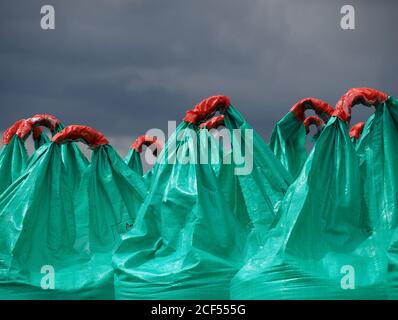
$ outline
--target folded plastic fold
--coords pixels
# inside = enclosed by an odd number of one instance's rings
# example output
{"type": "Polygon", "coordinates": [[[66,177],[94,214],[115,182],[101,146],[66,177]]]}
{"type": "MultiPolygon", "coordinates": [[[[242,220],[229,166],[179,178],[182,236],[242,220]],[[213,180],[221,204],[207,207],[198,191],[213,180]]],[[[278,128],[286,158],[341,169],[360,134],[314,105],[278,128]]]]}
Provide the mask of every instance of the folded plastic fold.
{"type": "Polygon", "coordinates": [[[263,233],[269,226],[275,217],[274,210],[287,188],[291,178],[266,145],[239,114],[229,103],[229,98],[221,96],[208,98],[188,112],[184,122],[179,125],[161,153],[154,168],[150,190],[139,212],[134,228],[126,234],[113,259],[115,270],[115,291],[117,299],[229,299],[229,282],[243,264],[248,254],[247,240],[251,238],[252,246],[257,248],[262,239],[263,233]],[[250,173],[237,178],[229,174],[231,169],[245,170],[244,164],[239,165],[232,160],[231,164],[225,166],[221,163],[208,161],[198,161],[198,156],[209,155],[209,148],[213,148],[218,153],[222,150],[217,146],[209,146],[208,142],[214,139],[206,129],[200,129],[201,122],[212,116],[217,109],[224,112],[226,126],[232,133],[232,129],[242,129],[243,133],[238,148],[244,147],[245,143],[254,145],[254,149],[248,151],[246,156],[255,160],[250,173]],[[248,139],[243,132],[253,133],[248,139]]]}
{"type": "Polygon", "coordinates": [[[349,114],[344,113],[345,109],[339,108],[324,128],[313,150],[296,180],[289,188],[279,210],[280,219],[269,233],[263,246],[254,257],[250,259],[231,281],[231,299],[367,299],[388,298],[388,292],[386,279],[388,260],[381,238],[372,231],[372,226],[364,195],[364,189],[358,157],[349,136],[346,120],[350,118],[349,114]]]}

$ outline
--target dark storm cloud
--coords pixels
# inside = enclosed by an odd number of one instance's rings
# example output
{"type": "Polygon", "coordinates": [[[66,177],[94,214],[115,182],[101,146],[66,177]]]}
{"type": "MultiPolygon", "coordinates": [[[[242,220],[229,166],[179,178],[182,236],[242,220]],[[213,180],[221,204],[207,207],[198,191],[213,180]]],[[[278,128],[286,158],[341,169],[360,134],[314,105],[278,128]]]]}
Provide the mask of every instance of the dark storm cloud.
{"type": "Polygon", "coordinates": [[[221,93],[229,95],[235,105],[264,137],[268,136],[274,124],[299,99],[306,96],[315,96],[333,103],[349,88],[355,86],[372,86],[393,94],[398,94],[396,29],[398,24],[395,13],[398,6],[392,1],[351,1],[356,10],[356,31],[344,31],[340,29],[340,8],[346,1],[279,1],[204,0],[198,1],[176,0],[115,0],[111,1],[97,0],[69,1],[3,0],[0,4],[0,129],[4,129],[16,119],[44,112],[55,114],[66,123],[80,123],[94,126],[109,135],[133,136],[154,127],[166,129],[168,120],[181,120],[186,109],[210,94],[221,93]],[[56,9],[56,31],[42,31],[40,27],[40,6],[51,3],[56,9]]]}

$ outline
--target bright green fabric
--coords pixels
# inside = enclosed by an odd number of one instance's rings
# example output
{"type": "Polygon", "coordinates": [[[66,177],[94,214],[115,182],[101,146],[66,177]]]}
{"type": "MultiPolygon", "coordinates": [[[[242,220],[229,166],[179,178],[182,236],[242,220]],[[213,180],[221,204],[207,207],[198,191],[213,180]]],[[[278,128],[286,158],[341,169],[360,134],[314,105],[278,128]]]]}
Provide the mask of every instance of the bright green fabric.
{"type": "MultiPolygon", "coordinates": [[[[210,165],[174,163],[168,164],[166,157],[175,155],[174,151],[169,151],[170,144],[167,144],[159,157],[153,172],[151,188],[137,218],[136,225],[124,238],[114,257],[114,263],[116,268],[115,291],[117,299],[187,299],[224,298],[228,297],[228,281],[239,268],[244,247],[245,236],[243,231],[228,205],[219,194],[219,183],[210,165]]],[[[194,141],[185,129],[193,126],[183,123],[177,129],[176,134],[183,133],[182,141],[177,141],[177,149],[188,156],[194,156],[193,149],[195,144],[199,147],[198,140],[194,141]]]]}
{"type": "Polygon", "coordinates": [[[367,121],[360,139],[356,146],[357,153],[359,157],[361,173],[364,183],[364,194],[366,203],[369,213],[370,224],[375,233],[381,240],[385,249],[388,250],[389,262],[389,278],[388,282],[390,290],[390,298],[398,299],[398,213],[398,156],[397,152],[398,148],[398,100],[390,96],[387,101],[380,105],[376,106],[376,111],[367,121]]]}
{"type": "Polygon", "coordinates": [[[398,223],[398,200],[397,196],[398,184],[398,155],[395,155],[398,148],[398,101],[391,97],[386,102],[376,107],[376,111],[367,121],[360,139],[356,147],[360,162],[361,173],[364,181],[364,192],[366,203],[368,207],[372,226],[374,230],[391,230],[397,227],[398,223]]]}
{"type": "Polygon", "coordinates": [[[150,184],[152,177],[152,169],[151,169],[144,173],[143,171],[143,167],[140,153],[133,149],[130,149],[130,150],[124,161],[130,168],[138,174],[143,177],[143,180],[148,188],[150,184]]]}
{"type": "MultiPolygon", "coordinates": [[[[252,232],[247,244],[248,256],[253,254],[252,250],[256,250],[258,246],[262,246],[263,242],[268,230],[276,218],[275,212],[279,207],[284,196],[289,186],[292,182],[291,176],[276,157],[262,138],[250,125],[236,109],[231,106],[225,114],[225,124],[227,129],[233,130],[237,129],[241,130],[243,138],[245,130],[250,130],[253,134],[253,141],[247,141],[245,139],[240,147],[243,151],[246,143],[251,143],[253,147],[252,152],[247,154],[253,160],[253,169],[250,174],[236,175],[227,165],[227,173],[221,173],[221,178],[226,180],[231,179],[236,180],[232,185],[224,184],[222,179],[221,183],[226,189],[225,193],[237,192],[244,201],[244,206],[249,218],[252,232]]],[[[234,205],[240,206],[235,200],[234,205]]],[[[233,168],[240,167],[234,164],[233,168]]],[[[240,201],[238,196],[236,200],[240,201]]],[[[237,210],[238,213],[242,211],[237,210]]]]}
{"type": "Polygon", "coordinates": [[[95,292],[96,288],[101,286],[101,277],[96,283],[88,276],[92,262],[86,251],[77,251],[76,220],[74,213],[73,197],[79,183],[82,173],[89,163],[75,144],[60,145],[48,143],[35,152],[26,170],[0,197],[0,264],[0,299],[45,299],[66,298],[70,299],[81,298],[102,298],[100,292],[95,292]],[[41,285],[41,280],[44,276],[41,272],[41,268],[46,265],[51,265],[55,270],[55,290],[42,290],[41,285]]]}
{"type": "MultiPolygon", "coordinates": [[[[167,157],[172,158],[177,153],[197,159],[196,150],[204,154],[209,152],[209,146],[204,142],[210,140],[210,135],[201,140],[197,128],[190,124],[181,123],[161,153],[153,170],[151,187],[137,218],[135,227],[124,236],[122,243],[114,255],[115,277],[115,293],[117,299],[227,299],[229,295],[229,282],[242,265],[247,256],[246,241],[250,234],[252,246],[257,247],[262,240],[263,234],[275,218],[274,209],[279,203],[290,182],[290,176],[258,135],[254,133],[254,159],[253,171],[246,176],[232,177],[231,172],[237,165],[226,166],[208,163],[167,163],[167,157]],[[177,140],[175,151],[172,147],[175,136],[182,134],[181,140],[177,140]],[[186,129],[193,129],[189,133],[186,129]]],[[[230,107],[225,115],[226,127],[232,130],[240,128],[244,130],[252,129],[236,110],[230,107]]],[[[242,145],[252,142],[244,141],[242,145]]]]}
{"type": "Polygon", "coordinates": [[[141,176],[143,176],[143,168],[141,160],[141,154],[134,149],[131,148],[124,161],[128,166],[138,174],[141,176]]]}
{"type": "Polygon", "coordinates": [[[38,138],[36,139],[34,139],[34,144],[35,150],[39,149],[41,146],[49,142],[50,140],[46,134],[42,132],[41,132],[38,138]]]}
{"type": "Polygon", "coordinates": [[[85,171],[83,175],[79,190],[76,195],[75,200],[77,207],[77,216],[80,218],[79,223],[83,225],[81,238],[87,238],[90,245],[90,250],[109,253],[113,250],[119,241],[120,235],[131,229],[136,217],[138,210],[142,203],[147,191],[146,187],[141,176],[129,168],[111,146],[107,145],[97,147],[93,152],[90,166],[85,171]]]}
{"type": "Polygon", "coordinates": [[[386,281],[387,257],[376,236],[371,234],[371,228],[363,196],[363,187],[358,158],[350,140],[346,124],[336,117],[332,117],[326,125],[308,158],[301,173],[288,190],[279,210],[280,219],[269,233],[263,247],[239,272],[231,282],[231,298],[236,299],[354,299],[387,298],[386,281]],[[355,273],[355,290],[344,290],[341,284],[347,266],[353,266],[355,273]]]}
{"type": "Polygon", "coordinates": [[[305,147],[306,139],[306,131],[302,121],[301,121],[291,112],[289,112],[276,124],[272,132],[269,146],[276,156],[287,170],[291,174],[293,178],[296,178],[300,172],[307,158],[308,154],[305,147]]]}
{"type": "Polygon", "coordinates": [[[26,149],[24,141],[18,136],[14,135],[11,140],[9,144],[4,146],[1,152],[0,157],[0,194],[2,194],[22,173],[26,168],[28,162],[29,156],[26,149]]]}

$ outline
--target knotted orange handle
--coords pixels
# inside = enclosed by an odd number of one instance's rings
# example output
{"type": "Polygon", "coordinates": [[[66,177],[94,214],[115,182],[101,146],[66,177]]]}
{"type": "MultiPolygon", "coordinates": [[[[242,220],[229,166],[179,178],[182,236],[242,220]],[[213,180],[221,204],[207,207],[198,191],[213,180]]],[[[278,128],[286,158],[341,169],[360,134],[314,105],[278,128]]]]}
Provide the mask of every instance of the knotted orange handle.
{"type": "Polygon", "coordinates": [[[109,142],[102,133],[98,131],[93,128],[87,126],[77,125],[72,125],[65,128],[60,132],[55,135],[52,139],[53,142],[59,144],[67,143],[68,142],[81,141],[86,144],[92,149],[94,149],[102,145],[110,144],[109,142]]]}
{"type": "Polygon", "coordinates": [[[183,121],[194,124],[198,124],[201,121],[205,120],[213,115],[217,111],[226,110],[230,105],[230,100],[227,96],[221,95],[215,95],[217,96],[212,96],[205,99],[199,103],[192,109],[187,111],[183,121]]]}
{"type": "Polygon", "coordinates": [[[131,149],[133,149],[140,153],[143,151],[143,146],[147,146],[148,147],[152,145],[155,145],[156,147],[153,153],[156,156],[162,150],[163,146],[163,144],[155,137],[154,137],[147,135],[143,135],[138,137],[137,138],[131,146],[131,149]]]}
{"type": "Polygon", "coordinates": [[[299,120],[304,121],[305,119],[305,111],[308,109],[313,109],[316,113],[318,116],[326,115],[328,119],[333,114],[334,110],[334,108],[326,102],[316,98],[310,97],[308,98],[304,98],[298,101],[290,110],[299,120]]]}
{"type": "Polygon", "coordinates": [[[306,131],[307,135],[308,134],[310,130],[309,131],[309,126],[312,125],[316,125],[318,132],[320,131],[325,124],[325,123],[322,119],[317,116],[308,116],[304,121],[303,123],[305,127],[306,131]]]}
{"type": "Polygon", "coordinates": [[[384,102],[388,99],[388,95],[381,91],[375,89],[369,88],[352,88],[343,95],[337,103],[335,111],[333,115],[339,118],[344,121],[349,122],[351,118],[352,108],[357,104],[363,104],[366,106],[375,106],[384,102]]]}
{"type": "Polygon", "coordinates": [[[224,115],[220,115],[212,118],[205,122],[201,123],[200,128],[202,129],[206,127],[208,130],[217,128],[218,127],[222,125],[224,125],[224,121],[225,119],[224,115]]]}

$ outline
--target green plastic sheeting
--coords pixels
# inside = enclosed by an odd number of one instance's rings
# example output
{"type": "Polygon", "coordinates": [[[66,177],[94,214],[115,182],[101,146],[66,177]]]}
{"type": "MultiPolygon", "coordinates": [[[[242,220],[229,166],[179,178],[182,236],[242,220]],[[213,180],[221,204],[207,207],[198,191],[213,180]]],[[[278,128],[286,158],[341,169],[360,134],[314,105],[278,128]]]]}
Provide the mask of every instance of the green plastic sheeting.
{"type": "Polygon", "coordinates": [[[297,102],[291,109],[275,126],[271,134],[270,142],[269,146],[279,160],[294,179],[298,176],[308,156],[307,149],[310,143],[315,144],[318,137],[324,125],[324,121],[328,120],[334,109],[324,101],[314,98],[304,98],[297,102]],[[307,142],[307,136],[311,125],[317,125],[317,133],[307,142]],[[305,111],[310,108],[314,109],[318,116],[311,116],[305,117],[305,111]]]}
{"type": "Polygon", "coordinates": [[[299,174],[308,156],[308,153],[305,146],[306,142],[306,131],[302,121],[297,118],[292,112],[289,112],[277,123],[272,132],[270,142],[270,148],[292,176],[294,179],[299,174]]]}
{"type": "Polygon", "coordinates": [[[34,146],[35,150],[39,149],[41,146],[49,142],[50,140],[46,134],[42,132],[41,132],[37,138],[34,138],[34,146]]]}
{"type": "Polygon", "coordinates": [[[25,143],[18,135],[14,135],[11,140],[9,144],[5,145],[2,150],[0,156],[0,194],[2,194],[13,182],[19,178],[22,173],[26,168],[29,158],[25,145],[25,143]]]}
{"type": "MultiPolygon", "coordinates": [[[[124,236],[122,243],[114,255],[115,279],[115,293],[117,299],[229,299],[229,283],[233,276],[241,267],[247,256],[247,239],[251,239],[250,247],[258,247],[262,240],[263,232],[268,229],[275,216],[274,209],[280,202],[291,181],[289,175],[267,146],[255,132],[250,140],[241,139],[238,148],[246,149],[244,144],[254,144],[253,150],[249,150],[247,156],[255,156],[252,171],[237,178],[231,177],[231,169],[243,169],[241,165],[237,163],[225,166],[199,160],[198,155],[209,154],[208,142],[212,139],[205,130],[199,130],[197,126],[183,121],[179,126],[162,151],[153,170],[151,187],[137,218],[135,227],[124,236]],[[168,162],[177,154],[187,161],[168,162]],[[202,139],[200,132],[205,132],[202,139]]],[[[251,127],[233,107],[229,106],[225,114],[226,127],[230,130],[239,129],[251,131],[251,127]]],[[[220,147],[215,147],[216,152],[220,152],[220,147]]]]}
{"type": "Polygon", "coordinates": [[[143,168],[141,160],[141,153],[132,148],[131,147],[125,159],[125,163],[134,171],[141,176],[143,176],[144,175],[143,168]]]}
{"type": "Polygon", "coordinates": [[[113,287],[114,275],[112,265],[112,254],[119,243],[121,235],[131,229],[134,223],[138,210],[142,203],[147,191],[145,184],[142,178],[128,167],[113,148],[108,145],[102,145],[94,149],[90,165],[83,175],[81,184],[75,198],[76,207],[77,229],[76,238],[80,243],[81,251],[85,251],[90,257],[91,261],[90,271],[85,274],[87,281],[97,281],[96,286],[105,288],[100,297],[114,298],[113,287]]]}
{"type": "Polygon", "coordinates": [[[0,197],[0,265],[0,299],[9,299],[102,298],[101,294],[90,289],[100,286],[101,278],[96,279],[90,278],[90,257],[85,250],[81,251],[77,250],[76,218],[74,214],[73,198],[78,186],[83,171],[89,163],[75,144],[60,145],[53,143],[48,143],[36,151],[26,170],[0,197]],[[52,285],[51,280],[45,279],[45,274],[51,277],[52,271],[55,277],[55,290],[42,290],[52,285]]]}
{"type": "Polygon", "coordinates": [[[384,103],[376,106],[376,111],[367,121],[362,133],[362,135],[356,147],[357,153],[359,157],[361,173],[364,181],[364,192],[367,206],[370,213],[370,218],[373,229],[385,231],[395,229],[398,224],[398,205],[397,201],[398,179],[398,154],[395,155],[398,148],[398,102],[392,96],[384,103]]]}
{"type": "Polygon", "coordinates": [[[360,168],[364,183],[364,192],[371,225],[376,234],[383,242],[383,247],[388,250],[389,260],[389,278],[388,283],[390,287],[390,298],[398,299],[398,236],[397,232],[398,220],[398,138],[398,102],[394,97],[389,97],[385,103],[376,106],[376,111],[367,121],[362,134],[361,138],[356,147],[357,153],[360,160],[360,168]]]}
{"type": "MultiPolygon", "coordinates": [[[[28,155],[25,143],[26,137],[25,140],[16,134],[17,128],[9,143],[5,145],[0,155],[0,194],[4,192],[17,178],[19,178],[26,168],[33,157],[28,155]]],[[[34,138],[34,144],[35,150],[39,149],[43,145],[49,142],[49,138],[41,131],[37,138],[34,138]]],[[[63,125],[59,124],[55,130],[54,134],[63,129],[63,125]]],[[[17,125],[23,125],[23,122],[29,120],[19,120],[14,125],[15,129],[17,125]]]]}
{"type": "Polygon", "coordinates": [[[332,117],[323,130],[297,179],[289,188],[279,210],[280,219],[269,233],[262,249],[248,261],[231,282],[231,299],[354,299],[387,298],[386,282],[387,256],[376,235],[372,233],[363,193],[363,185],[358,158],[349,136],[346,123],[337,117],[332,117]],[[355,279],[352,283],[353,271],[355,279]]]}
{"type": "Polygon", "coordinates": [[[253,128],[234,107],[230,106],[225,113],[225,127],[230,130],[231,136],[234,136],[236,130],[240,130],[242,139],[232,139],[232,142],[236,141],[235,151],[232,147],[232,153],[237,150],[241,151],[246,157],[252,161],[252,171],[241,174],[236,174],[236,170],[240,168],[239,161],[232,162],[232,166],[222,163],[219,175],[222,189],[228,200],[234,192],[236,198],[230,203],[234,206],[238,216],[247,215],[251,229],[251,234],[247,242],[247,255],[251,256],[258,247],[263,245],[264,239],[268,230],[276,218],[275,212],[279,207],[292,180],[291,176],[282,165],[259,134],[253,128]],[[252,133],[252,138],[248,139],[244,137],[246,132],[252,133]],[[251,145],[251,148],[246,149],[246,145],[251,145]],[[230,180],[230,184],[224,182],[230,180]],[[243,205],[244,209],[240,209],[243,205]]]}
{"type": "Polygon", "coordinates": [[[350,138],[352,143],[354,146],[355,148],[359,142],[360,138],[352,137],[350,138]]]}
{"type": "Polygon", "coordinates": [[[147,187],[150,185],[152,177],[152,169],[151,169],[144,173],[143,168],[141,157],[141,153],[131,148],[124,161],[129,167],[130,168],[139,175],[142,176],[143,180],[147,187]]]}
{"type": "Polygon", "coordinates": [[[162,149],[162,144],[158,142],[156,137],[145,135],[137,137],[137,138],[131,147],[127,155],[124,160],[129,167],[139,175],[142,176],[145,183],[148,187],[150,185],[152,177],[152,169],[148,170],[144,175],[142,160],[142,156],[143,146],[147,146],[156,145],[156,150],[152,152],[155,157],[162,149]]]}
{"type": "MultiPolygon", "coordinates": [[[[114,264],[116,268],[115,291],[117,299],[187,299],[224,298],[228,297],[228,282],[241,264],[245,241],[245,230],[238,222],[227,202],[219,194],[219,183],[210,165],[174,163],[168,165],[166,157],[175,155],[175,150],[169,152],[169,143],[161,153],[154,168],[151,188],[137,218],[135,227],[124,238],[114,257],[114,264]]],[[[194,140],[186,129],[196,130],[191,124],[182,123],[177,129],[176,134],[182,132],[181,141],[177,141],[177,150],[193,158],[194,148],[199,147],[198,139],[194,140]]]]}
{"type": "Polygon", "coordinates": [[[113,148],[109,145],[102,145],[94,149],[90,165],[83,175],[81,184],[75,200],[78,205],[77,214],[84,221],[83,225],[88,226],[83,228],[89,230],[87,236],[89,240],[91,249],[96,249],[93,251],[103,251],[108,253],[114,249],[120,238],[120,235],[131,229],[136,217],[138,210],[141,205],[146,194],[147,190],[142,178],[128,167],[113,148]]]}

